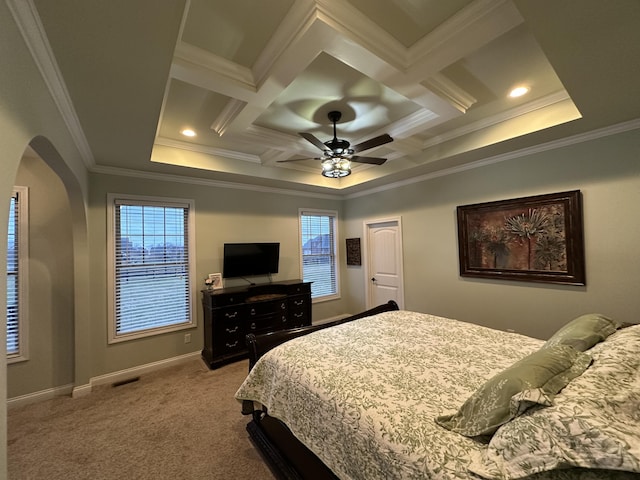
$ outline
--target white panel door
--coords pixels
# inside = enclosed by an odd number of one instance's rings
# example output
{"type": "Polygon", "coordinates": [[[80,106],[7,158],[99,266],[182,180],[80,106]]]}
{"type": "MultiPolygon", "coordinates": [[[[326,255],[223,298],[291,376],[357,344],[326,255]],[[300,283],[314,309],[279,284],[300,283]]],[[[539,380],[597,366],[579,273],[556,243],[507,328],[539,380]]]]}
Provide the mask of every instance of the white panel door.
{"type": "Polygon", "coordinates": [[[367,262],[367,279],[368,283],[367,294],[367,309],[392,300],[396,301],[401,309],[404,308],[403,275],[402,264],[402,246],[401,227],[399,219],[365,222],[367,262]]]}

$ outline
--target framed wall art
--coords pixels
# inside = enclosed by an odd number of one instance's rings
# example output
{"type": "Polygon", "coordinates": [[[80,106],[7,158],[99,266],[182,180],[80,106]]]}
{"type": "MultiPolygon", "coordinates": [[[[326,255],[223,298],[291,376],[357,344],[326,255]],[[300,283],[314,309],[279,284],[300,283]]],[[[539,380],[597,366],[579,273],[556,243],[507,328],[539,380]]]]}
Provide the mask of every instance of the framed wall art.
{"type": "Polygon", "coordinates": [[[469,205],[457,206],[457,214],[460,272],[460,276],[575,285],[586,285],[581,196],[580,190],[571,191],[469,205]]]}
{"type": "Polygon", "coordinates": [[[357,266],[361,266],[361,253],[360,238],[350,238],[346,240],[347,265],[357,266]]]}

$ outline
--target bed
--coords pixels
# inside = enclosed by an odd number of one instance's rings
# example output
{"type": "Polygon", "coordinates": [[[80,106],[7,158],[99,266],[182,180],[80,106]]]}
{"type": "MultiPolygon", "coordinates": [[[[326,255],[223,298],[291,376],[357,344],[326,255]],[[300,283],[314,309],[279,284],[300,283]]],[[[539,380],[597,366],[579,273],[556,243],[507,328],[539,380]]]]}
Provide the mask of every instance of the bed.
{"type": "Polygon", "coordinates": [[[436,316],[399,310],[393,302],[333,324],[249,337],[250,372],[236,394],[244,413],[253,416],[246,429],[279,478],[370,480],[400,478],[452,480],[468,479],[589,480],[638,480],[640,468],[640,325],[622,327],[613,320],[598,314],[584,315],[569,322],[547,341],[436,316]]]}

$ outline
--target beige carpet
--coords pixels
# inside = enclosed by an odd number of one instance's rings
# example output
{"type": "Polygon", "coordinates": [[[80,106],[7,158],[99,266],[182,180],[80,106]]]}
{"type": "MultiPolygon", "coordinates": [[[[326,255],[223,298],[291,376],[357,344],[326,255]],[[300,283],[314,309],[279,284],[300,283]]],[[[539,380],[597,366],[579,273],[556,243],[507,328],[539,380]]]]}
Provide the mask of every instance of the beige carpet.
{"type": "Polygon", "coordinates": [[[145,480],[210,479],[239,479],[266,480],[274,478],[248,438],[245,427],[249,417],[241,416],[241,405],[232,397],[247,373],[247,362],[243,361],[210,371],[201,360],[141,376],[139,381],[115,387],[103,386],[95,388],[90,395],[75,399],[63,397],[12,409],[8,413],[8,467],[10,479],[60,480],[91,479],[145,480]]]}

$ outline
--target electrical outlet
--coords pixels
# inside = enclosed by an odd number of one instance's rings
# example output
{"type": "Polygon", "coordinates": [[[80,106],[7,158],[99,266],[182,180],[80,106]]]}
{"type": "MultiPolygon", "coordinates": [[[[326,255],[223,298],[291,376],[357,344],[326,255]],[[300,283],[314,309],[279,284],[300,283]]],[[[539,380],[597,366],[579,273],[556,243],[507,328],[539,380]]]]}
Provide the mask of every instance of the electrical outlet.
{"type": "Polygon", "coordinates": [[[190,333],[186,333],[184,336],[184,343],[187,344],[191,342],[191,335],[190,333]]]}

